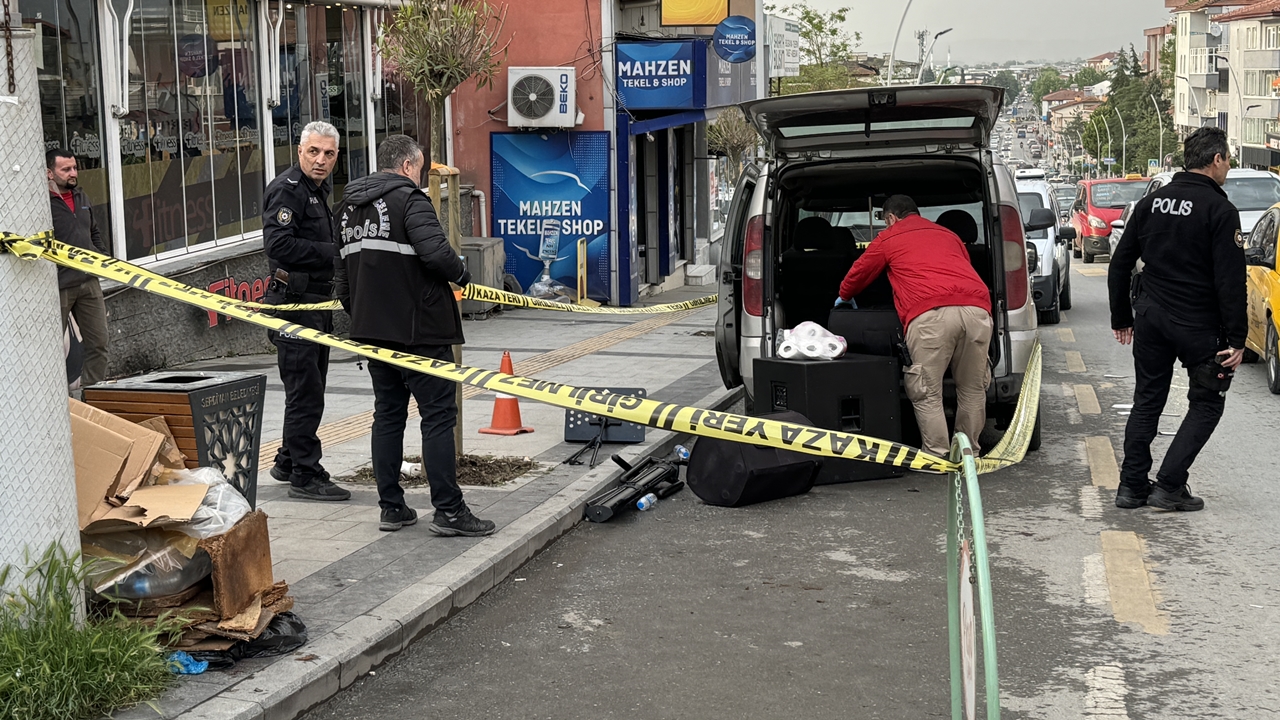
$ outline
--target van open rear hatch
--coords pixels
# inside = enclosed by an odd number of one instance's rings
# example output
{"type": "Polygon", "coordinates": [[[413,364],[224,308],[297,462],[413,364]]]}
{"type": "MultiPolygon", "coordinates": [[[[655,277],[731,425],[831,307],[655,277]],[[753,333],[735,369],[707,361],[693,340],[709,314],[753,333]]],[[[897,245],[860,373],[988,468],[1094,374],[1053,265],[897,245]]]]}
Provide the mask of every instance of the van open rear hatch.
{"type": "Polygon", "coordinates": [[[877,87],[799,94],[756,100],[742,105],[751,123],[767,141],[775,155],[813,151],[953,144],[985,145],[998,117],[1004,92],[1001,88],[985,86],[931,85],[887,88],[877,87]]]}

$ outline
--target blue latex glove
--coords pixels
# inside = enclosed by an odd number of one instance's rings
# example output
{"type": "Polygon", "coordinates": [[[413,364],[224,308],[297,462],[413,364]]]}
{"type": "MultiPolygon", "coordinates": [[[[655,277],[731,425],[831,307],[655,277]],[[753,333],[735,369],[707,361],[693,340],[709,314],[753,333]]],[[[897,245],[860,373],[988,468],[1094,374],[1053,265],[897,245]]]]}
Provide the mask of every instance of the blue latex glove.
{"type": "Polygon", "coordinates": [[[845,300],[839,297],[838,296],[834,306],[836,308],[845,307],[853,309],[856,309],[857,307],[856,301],[852,299],[848,300],[845,300]]]}
{"type": "Polygon", "coordinates": [[[196,661],[189,653],[182,651],[175,651],[168,656],[169,669],[173,674],[194,675],[203,673],[208,669],[209,663],[206,661],[196,661]]]}

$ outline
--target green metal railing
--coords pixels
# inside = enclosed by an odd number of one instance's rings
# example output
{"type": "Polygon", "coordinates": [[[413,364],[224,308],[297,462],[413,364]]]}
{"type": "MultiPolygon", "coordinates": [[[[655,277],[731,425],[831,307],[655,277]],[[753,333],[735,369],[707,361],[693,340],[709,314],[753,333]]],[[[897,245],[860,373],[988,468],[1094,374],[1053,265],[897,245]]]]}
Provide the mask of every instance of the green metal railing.
{"type": "Polygon", "coordinates": [[[1000,716],[999,689],[994,612],[983,510],[973,449],[969,439],[962,433],[956,433],[949,458],[962,466],[958,472],[949,473],[947,555],[948,610],[952,720],[967,720],[976,716],[976,673],[978,641],[973,614],[973,585],[977,590],[977,603],[981,619],[981,658],[985,681],[984,698],[988,720],[998,720],[1000,716]]]}

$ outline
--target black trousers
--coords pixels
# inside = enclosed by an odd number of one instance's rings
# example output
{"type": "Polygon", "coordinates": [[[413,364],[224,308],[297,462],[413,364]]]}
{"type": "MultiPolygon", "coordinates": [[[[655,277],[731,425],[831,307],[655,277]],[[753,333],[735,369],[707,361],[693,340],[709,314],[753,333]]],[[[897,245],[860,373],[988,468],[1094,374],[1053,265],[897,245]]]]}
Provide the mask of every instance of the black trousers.
{"type": "Polygon", "coordinates": [[[1153,463],[1150,446],[1158,431],[1159,418],[1165,407],[1174,373],[1174,362],[1179,361],[1189,371],[1189,409],[1169,447],[1156,478],[1157,483],[1168,490],[1178,490],[1187,483],[1189,468],[1216,428],[1225,408],[1225,397],[1220,393],[1199,385],[1191,372],[1196,366],[1212,360],[1217,352],[1226,347],[1218,329],[1189,327],[1175,323],[1161,306],[1144,296],[1139,298],[1134,306],[1135,317],[1133,349],[1136,383],[1133,407],[1126,427],[1121,483],[1134,488],[1146,488],[1153,463]]]}
{"type": "MultiPolygon", "coordinates": [[[[277,349],[277,360],[281,380],[285,390],[285,408],[282,444],[275,457],[275,466],[289,473],[291,485],[300,486],[307,484],[311,478],[326,473],[321,463],[322,449],[317,433],[323,417],[330,348],[325,346],[268,330],[268,337],[277,349]]],[[[280,318],[328,333],[333,331],[332,311],[311,311],[277,314],[280,318]]],[[[316,303],[328,300],[326,296],[306,294],[294,302],[316,303]]],[[[272,298],[267,301],[278,305],[285,301],[280,298],[272,298]]]]}
{"type": "MultiPolygon", "coordinates": [[[[420,417],[423,469],[429,484],[434,509],[453,514],[464,508],[463,495],[457,481],[454,429],[457,417],[456,386],[454,382],[407,370],[371,359],[368,364],[375,396],[371,444],[372,464],[379,494],[379,506],[386,511],[404,506],[404,492],[399,481],[410,395],[416,400],[420,417]]],[[[454,362],[450,346],[419,346],[405,348],[405,352],[448,362],[454,362]]]]}

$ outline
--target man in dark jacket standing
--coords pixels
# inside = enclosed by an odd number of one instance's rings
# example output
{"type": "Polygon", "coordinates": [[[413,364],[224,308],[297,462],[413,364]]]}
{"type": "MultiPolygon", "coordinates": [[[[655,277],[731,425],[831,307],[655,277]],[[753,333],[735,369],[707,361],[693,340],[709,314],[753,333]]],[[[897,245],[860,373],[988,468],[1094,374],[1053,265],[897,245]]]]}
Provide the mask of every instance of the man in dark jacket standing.
{"type": "MultiPolygon", "coordinates": [[[[334,125],[319,121],[308,123],[301,131],[297,164],[280,174],[267,187],[264,199],[264,245],[271,277],[265,301],[271,305],[330,302],[337,245],[333,242],[333,216],[327,202],[331,187],[329,177],[337,161],[339,134],[334,125]]],[[[286,392],[282,443],[270,473],[274,479],[291,483],[289,497],[323,501],[342,501],[350,498],[350,492],[333,483],[321,464],[322,448],[317,432],[322,421],[330,348],[286,334],[269,331],[268,336],[276,347],[279,373],[286,392]]],[[[332,311],[279,312],[276,317],[327,333],[333,332],[332,311]]]]}
{"type": "Polygon", "coordinates": [[[1168,510],[1193,511],[1204,508],[1203,500],[1192,495],[1187,485],[1189,468],[1220,422],[1234,369],[1241,363],[1247,330],[1246,267],[1238,212],[1222,189],[1231,163],[1225,131],[1207,126],[1190,135],[1184,143],[1185,172],[1176,174],[1171,183],[1137,202],[1109,267],[1108,280],[1112,326],[1116,339],[1123,345],[1132,343],[1135,366],[1134,404],[1126,427],[1123,462],[1116,507],[1131,509],[1147,505],[1168,510]],[[1153,463],[1150,449],[1170,388],[1176,360],[1189,371],[1189,408],[1152,485],[1148,476],[1153,463]],[[1133,270],[1140,258],[1145,268],[1134,280],[1133,270]]]}
{"type": "MultiPolygon", "coordinates": [[[[81,376],[81,387],[88,387],[105,379],[108,357],[108,335],[105,303],[99,280],[80,271],[59,266],[58,275],[63,327],[67,327],[69,314],[74,316],[81,333],[84,358],[81,376]]],[[[103,240],[92,214],[89,200],[78,184],[77,162],[73,154],[63,149],[53,149],[46,154],[47,174],[55,239],[66,244],[109,255],[110,251],[103,240]]]]}
{"type": "MultiPolygon", "coordinates": [[[[381,142],[377,155],[379,172],[349,183],[338,211],[337,240],[340,248],[335,277],[336,295],[351,316],[351,339],[446,362],[453,362],[451,346],[464,342],[458,305],[449,283],[467,286],[471,277],[445,237],[429,199],[418,188],[425,160],[419,144],[405,135],[393,135],[381,142]]],[[[417,522],[416,510],[406,506],[399,477],[409,396],[416,398],[421,421],[423,470],[428,480],[435,513],[429,530],[443,536],[482,536],[494,533],[495,523],[476,518],[467,507],[456,479],[456,450],[453,437],[457,414],[454,382],[371,360],[369,366],[375,397],[371,445],[373,466],[380,498],[381,530],[393,531],[417,522]]]]}

